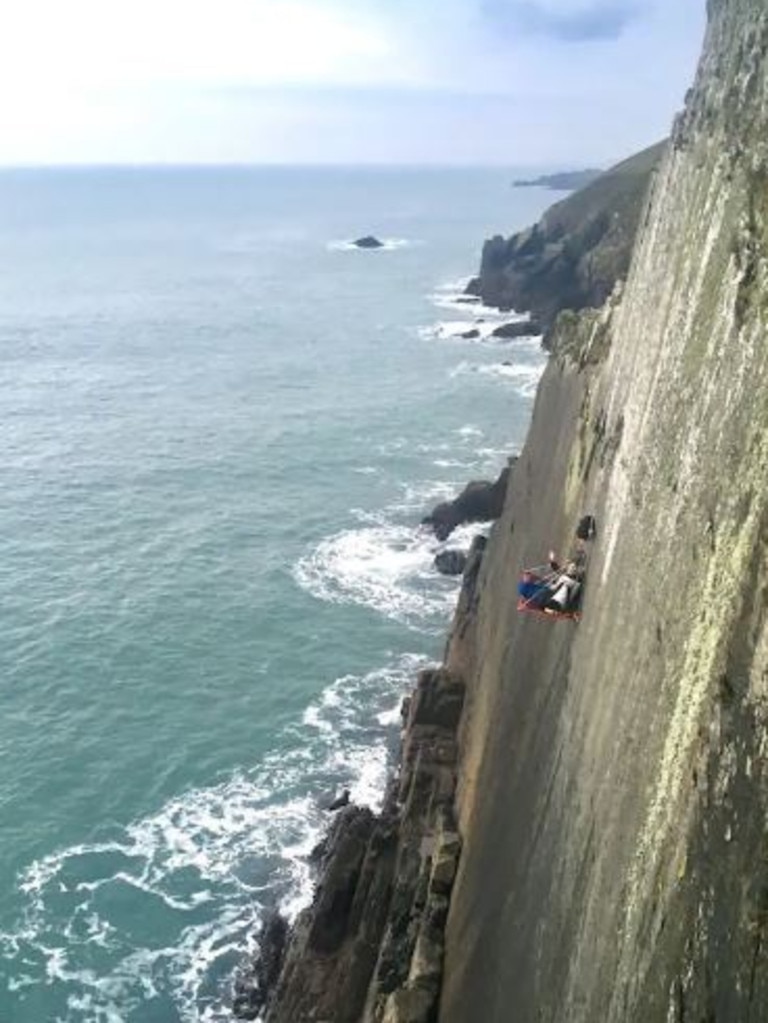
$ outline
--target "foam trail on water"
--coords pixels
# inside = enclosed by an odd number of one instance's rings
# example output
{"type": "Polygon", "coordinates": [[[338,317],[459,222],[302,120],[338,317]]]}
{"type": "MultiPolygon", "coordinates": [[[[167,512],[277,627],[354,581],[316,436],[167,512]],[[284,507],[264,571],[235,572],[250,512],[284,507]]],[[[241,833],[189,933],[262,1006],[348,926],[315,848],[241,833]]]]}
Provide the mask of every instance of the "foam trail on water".
{"type": "Polygon", "coordinates": [[[13,971],[15,989],[23,996],[42,974],[62,995],[58,1023],[120,1023],[138,1009],[185,1023],[222,1023],[231,1019],[229,981],[267,906],[278,904],[292,918],[310,901],[313,883],[308,858],[328,819],[320,807],[321,797],[349,787],[354,801],[379,808],[396,738],[399,704],[418,670],[429,663],[425,657],[406,653],[384,667],[363,675],[346,675],[334,681],[305,709],[303,721],[284,730],[277,749],[251,771],[238,773],[213,786],[189,791],[167,802],[153,814],[122,827],[111,827],[109,835],[56,852],[32,863],[19,878],[18,893],[22,903],[21,920],[13,932],[0,934],[0,962],[13,971]],[[134,930],[129,935],[112,921],[127,893],[136,909],[134,930]],[[156,903],[171,911],[172,926],[165,912],[161,931],[154,916],[156,903]]]}
{"type": "Polygon", "coordinates": [[[343,530],[323,540],[298,563],[294,570],[296,583],[319,599],[336,603],[359,603],[394,620],[423,631],[434,632],[442,629],[455,601],[455,586],[443,587],[435,577],[433,561],[440,546],[430,532],[390,521],[343,530]]]}
{"type": "Polygon", "coordinates": [[[469,374],[477,374],[491,378],[512,382],[515,392],[522,398],[530,400],[535,397],[537,387],[545,368],[546,362],[528,364],[511,362],[498,364],[480,364],[463,361],[450,371],[449,376],[453,378],[469,374]]]}

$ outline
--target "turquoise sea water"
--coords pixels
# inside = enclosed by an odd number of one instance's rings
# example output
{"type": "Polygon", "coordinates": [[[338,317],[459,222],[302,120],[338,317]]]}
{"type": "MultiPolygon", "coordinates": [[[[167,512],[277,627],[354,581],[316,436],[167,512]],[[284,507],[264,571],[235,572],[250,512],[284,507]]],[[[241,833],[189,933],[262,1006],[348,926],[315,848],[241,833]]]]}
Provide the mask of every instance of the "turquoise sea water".
{"type": "Polygon", "coordinates": [[[514,171],[232,170],[6,172],[0,175],[0,420],[2,424],[0,535],[0,1023],[164,1023],[226,1020],[232,974],[265,907],[277,904],[294,913],[312,892],[306,857],[323,826],[322,799],[348,785],[356,798],[376,805],[397,736],[397,705],[418,667],[439,656],[457,589],[430,568],[437,544],[416,527],[422,514],[473,476],[494,476],[522,442],[543,357],[536,341],[496,343],[458,338],[475,321],[486,334],[499,315],[455,302],[462,280],[474,270],[484,236],[521,227],[551,203],[551,193],[509,188],[514,171]],[[345,242],[370,231],[389,241],[383,252],[354,251],[345,242]]]}

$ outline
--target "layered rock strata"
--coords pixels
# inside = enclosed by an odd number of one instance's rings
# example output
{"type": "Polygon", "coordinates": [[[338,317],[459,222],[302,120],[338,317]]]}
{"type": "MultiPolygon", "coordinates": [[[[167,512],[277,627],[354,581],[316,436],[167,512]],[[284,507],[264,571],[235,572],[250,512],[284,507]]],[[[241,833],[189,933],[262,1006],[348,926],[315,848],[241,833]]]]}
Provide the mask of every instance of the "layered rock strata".
{"type": "Polygon", "coordinates": [[[445,921],[461,847],[453,810],[457,774],[457,734],[464,698],[463,680],[444,669],[421,672],[413,695],[404,707],[404,727],[399,768],[379,815],[353,805],[340,811],[322,847],[319,880],[313,904],[297,918],[282,959],[279,979],[264,986],[262,960],[241,980],[237,1006],[245,1019],[249,1012],[262,1011],[267,1023],[430,1023],[434,1020],[442,981],[445,921]]]}

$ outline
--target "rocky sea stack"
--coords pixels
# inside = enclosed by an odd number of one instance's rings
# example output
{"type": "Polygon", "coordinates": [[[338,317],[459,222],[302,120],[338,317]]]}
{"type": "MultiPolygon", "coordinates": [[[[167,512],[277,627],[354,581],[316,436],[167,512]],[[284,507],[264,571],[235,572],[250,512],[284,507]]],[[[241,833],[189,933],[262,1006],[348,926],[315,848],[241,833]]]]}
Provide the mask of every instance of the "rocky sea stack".
{"type": "Polygon", "coordinates": [[[366,235],[355,240],[352,244],[356,247],[362,249],[379,249],[384,247],[384,243],[376,237],[372,235],[366,235]]]}

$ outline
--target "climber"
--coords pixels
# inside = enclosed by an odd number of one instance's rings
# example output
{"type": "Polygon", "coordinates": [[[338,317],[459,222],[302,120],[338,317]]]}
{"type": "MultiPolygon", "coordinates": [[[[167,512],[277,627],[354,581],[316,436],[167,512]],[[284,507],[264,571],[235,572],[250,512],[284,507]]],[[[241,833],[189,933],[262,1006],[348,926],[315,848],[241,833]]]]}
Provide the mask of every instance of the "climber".
{"type": "Polygon", "coordinates": [[[552,578],[542,576],[532,571],[524,571],[518,585],[518,592],[521,604],[532,610],[542,610],[553,595],[551,584],[552,578]]]}
{"type": "Polygon", "coordinates": [[[518,583],[518,611],[554,615],[565,618],[578,619],[583,585],[586,574],[588,558],[588,543],[595,539],[597,530],[594,516],[586,515],[580,521],[576,530],[576,542],[568,561],[563,564],[552,549],[548,554],[548,564],[537,568],[524,569],[518,583]]]}
{"type": "Polygon", "coordinates": [[[568,614],[577,611],[584,574],[584,570],[574,561],[570,561],[550,585],[549,594],[543,605],[543,610],[550,613],[568,614]]]}

